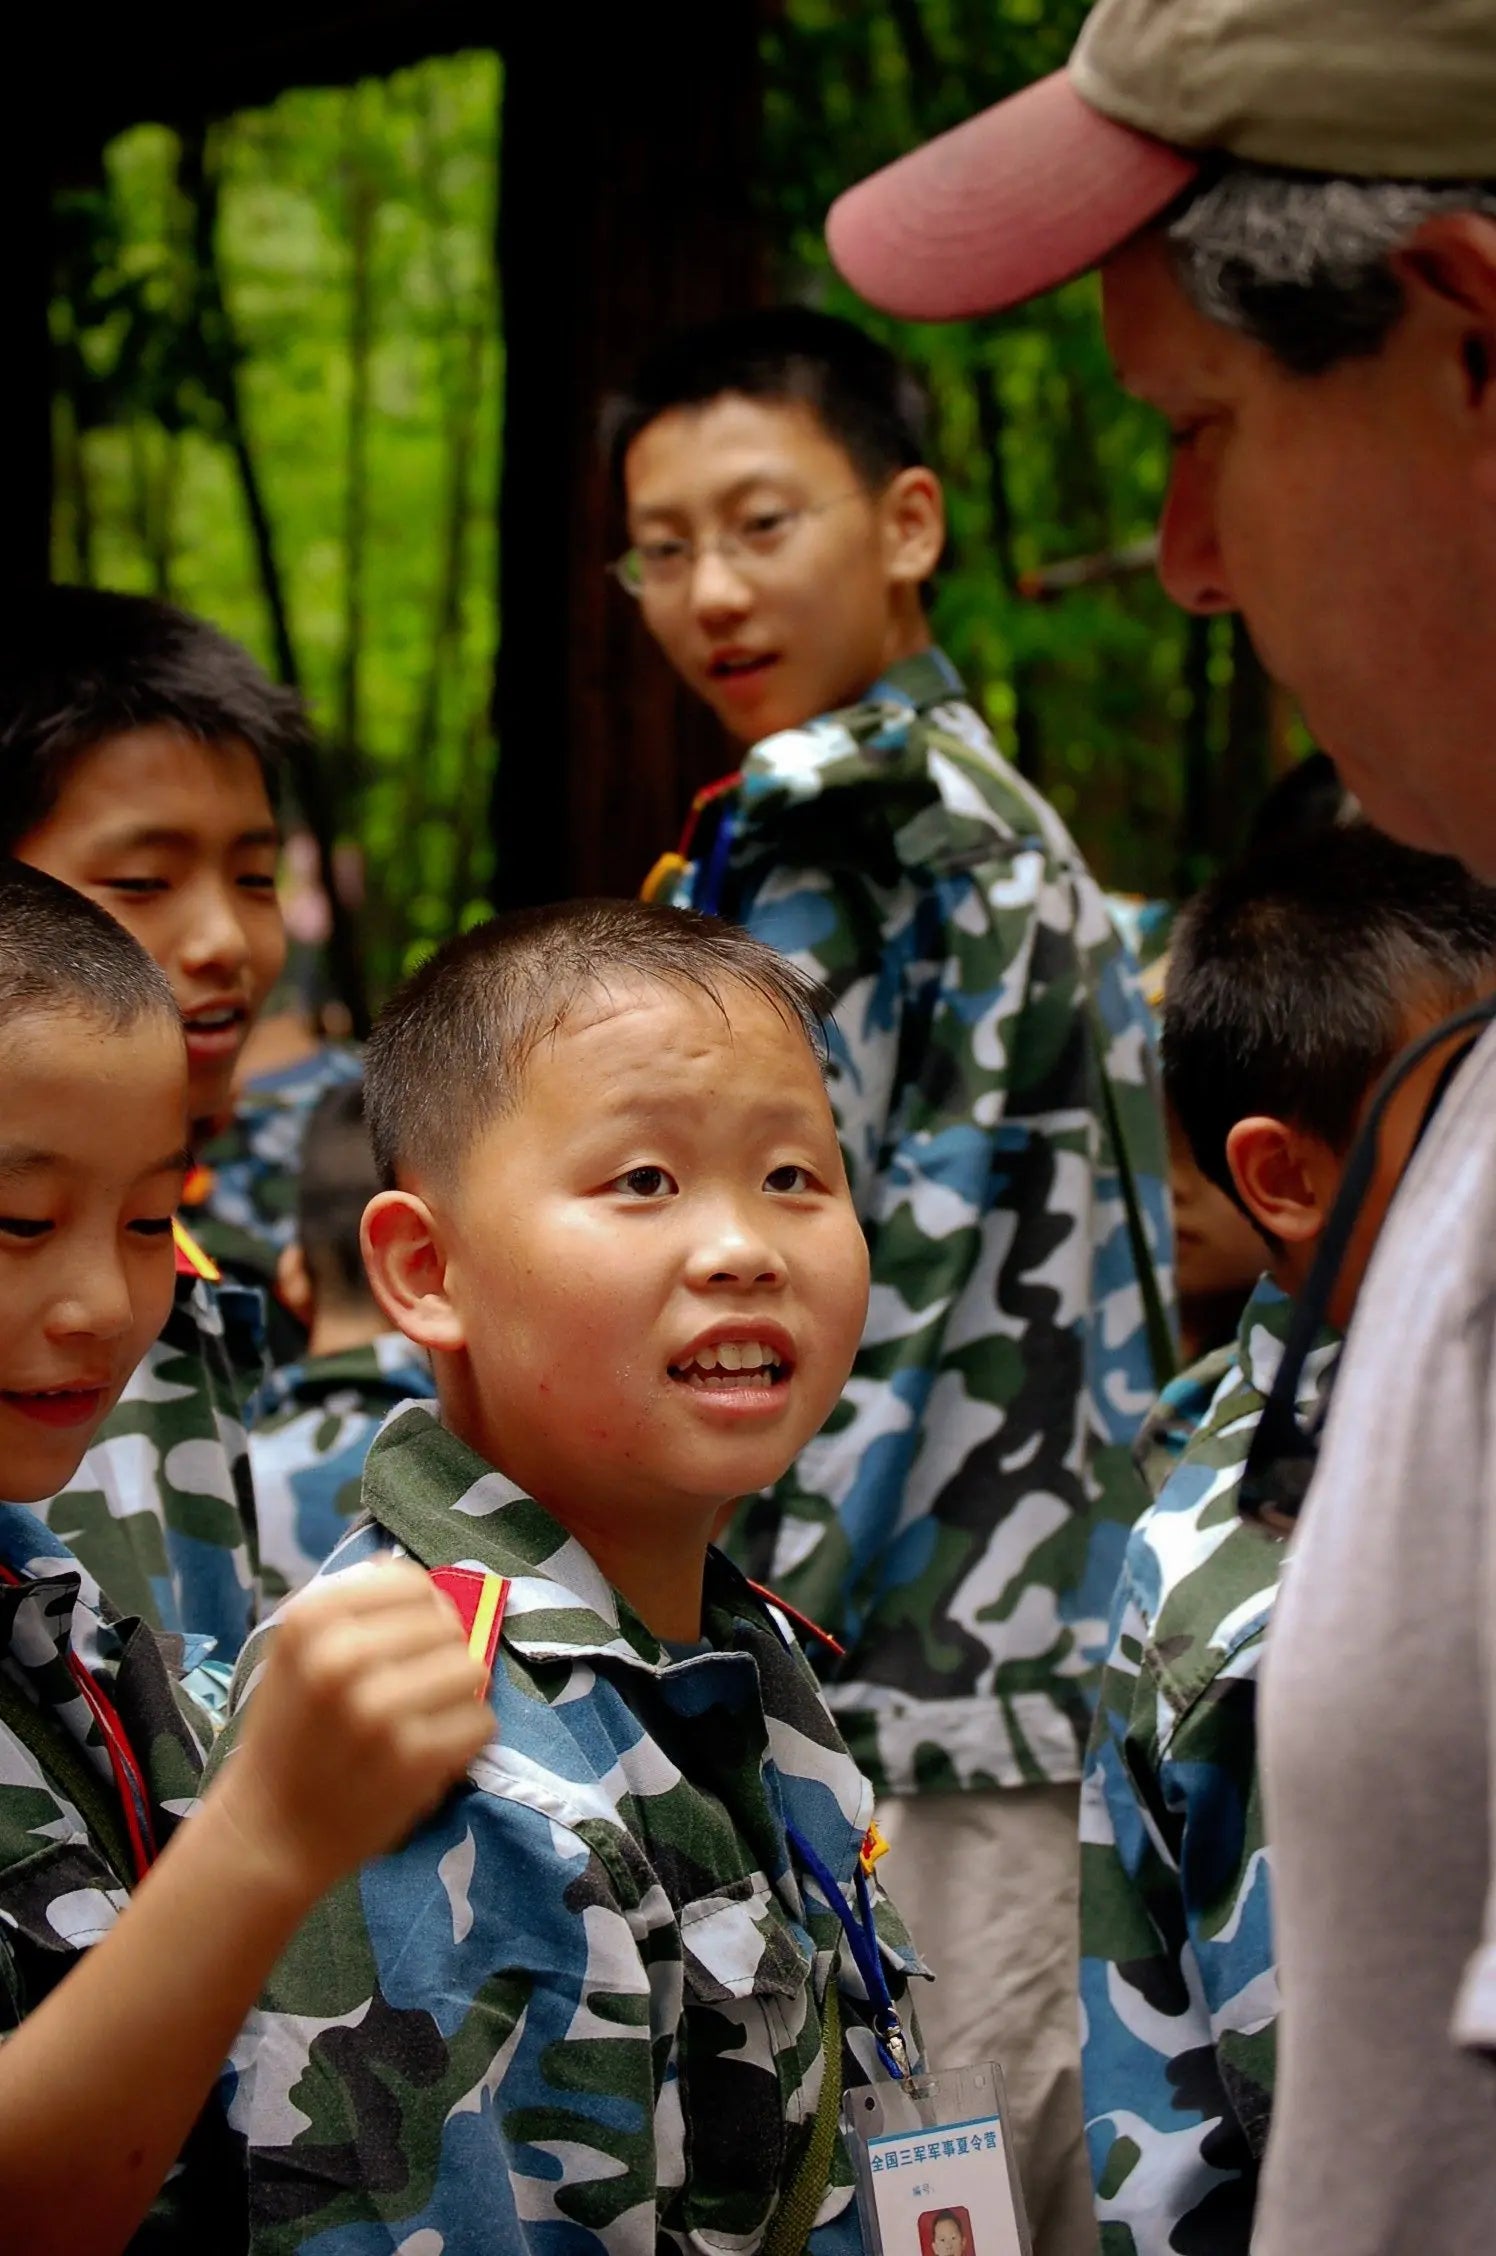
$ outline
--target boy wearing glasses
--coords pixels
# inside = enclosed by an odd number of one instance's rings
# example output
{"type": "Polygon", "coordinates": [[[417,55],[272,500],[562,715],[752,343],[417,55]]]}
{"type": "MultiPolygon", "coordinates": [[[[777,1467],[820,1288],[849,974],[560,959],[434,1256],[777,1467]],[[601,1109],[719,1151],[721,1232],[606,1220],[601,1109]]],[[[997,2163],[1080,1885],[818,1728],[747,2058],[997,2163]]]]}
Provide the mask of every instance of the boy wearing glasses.
{"type": "Polygon", "coordinates": [[[853,1374],[826,1428],[737,1520],[737,1555],[846,1644],[827,1695],[919,1892],[938,1987],[927,2024],[934,2059],[1004,2060],[1039,2256],[1078,2256],[1095,2248],[1077,2088],[1075,1826],[1078,1784],[1110,1592],[1143,1495],[1127,1450],[1168,1348],[1153,1262],[1167,1271],[1166,1161],[1144,1008],[1098,889],[1056,815],[1009,767],[930,632],[924,599],[945,538],[940,483],[924,461],[924,401],[913,375],[849,323],[788,307],[693,332],[658,351],[610,414],[612,457],[635,546],[616,568],[663,650],[741,748],[741,770],[709,794],[697,828],[655,874],[655,896],[738,920],[826,984],[834,999],[830,1093],[873,1268],[872,1311],[853,1374]]]}
{"type": "MultiPolygon", "coordinates": [[[[1279,1990],[1257,1759],[1256,1684],[1286,1551],[1278,1536],[1240,1514],[1240,1490],[1249,1450],[1358,1129],[1383,1070],[1402,1047],[1496,984],[1496,896],[1453,861],[1414,852],[1359,822],[1274,846],[1217,880],[1185,911],[1175,932],[1162,1022],[1165,1087],[1202,1173],[1231,1198],[1259,1232],[1266,1269],[1242,1317],[1235,1356],[1203,1420],[1129,1541],[1082,1798],[1082,1917],[1085,2099],[1098,2209],[1110,2256],[1164,2256],[1181,2248],[1247,2256],[1273,2097],[1279,1990]]],[[[1298,1389],[1299,1422],[1317,1425],[1370,1253],[1450,1053],[1445,1046],[1420,1063],[1389,1105],[1363,1210],[1298,1389]]]]}

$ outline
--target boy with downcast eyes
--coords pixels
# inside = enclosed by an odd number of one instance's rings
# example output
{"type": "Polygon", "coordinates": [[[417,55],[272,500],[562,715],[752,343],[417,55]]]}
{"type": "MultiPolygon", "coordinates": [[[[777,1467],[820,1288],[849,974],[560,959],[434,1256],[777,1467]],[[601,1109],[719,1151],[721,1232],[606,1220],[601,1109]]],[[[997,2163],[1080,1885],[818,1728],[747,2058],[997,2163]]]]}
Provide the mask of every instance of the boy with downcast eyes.
{"type": "MultiPolygon", "coordinates": [[[[305,721],[297,698],[273,685],[245,652],[204,622],[144,597],[52,586],[16,600],[0,650],[0,849],[84,893],[131,932],[168,978],[185,1040],[192,1149],[231,1112],[234,1068],[284,959],[285,933],[274,887],[279,837],[273,798],[277,769],[305,721]]],[[[260,1294],[227,1278],[179,1232],[176,1291],[161,1331],[68,1489],[39,1508],[119,1606],[163,1629],[213,1641],[212,1657],[226,1677],[259,1606],[253,1491],[241,1420],[246,1381],[260,1377],[260,1294]]]]}
{"type": "MultiPolygon", "coordinates": [[[[811,989],[783,960],[736,929],[679,911],[603,901],[500,919],[442,947],[387,1007],[366,1053],[366,1108],[385,1183],[363,1221],[368,1276],[389,1319],[433,1358],[440,1404],[408,1404],[381,1429],[364,1470],[365,1524],[345,1538],[318,1580],[398,1550],[465,1588],[476,1640],[494,1651],[492,1739],[463,1786],[408,1844],[334,1895],[274,1973],[224,2101],[247,2146],[252,2250],[351,2256],[392,2246],[609,2256],[708,2246],[860,2251],[849,2161],[833,2131],[841,2086],[890,2076],[918,2053],[904,1998],[918,1961],[872,1870],[872,1793],[845,1749],[783,1617],[710,1543],[730,1501],[773,1480],[818,1431],[841,1393],[867,1309],[867,1261],[823,1084],[811,989]]],[[[281,1630],[269,1624],[242,1658],[229,1734],[254,1721],[259,1671],[281,1630]]]]}

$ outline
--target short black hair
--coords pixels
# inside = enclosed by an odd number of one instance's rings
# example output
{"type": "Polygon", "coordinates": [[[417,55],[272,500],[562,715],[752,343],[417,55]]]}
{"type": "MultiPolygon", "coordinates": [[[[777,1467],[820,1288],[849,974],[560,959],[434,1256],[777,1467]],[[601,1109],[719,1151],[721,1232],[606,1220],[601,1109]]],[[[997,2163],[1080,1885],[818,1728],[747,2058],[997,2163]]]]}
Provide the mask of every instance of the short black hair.
{"type": "Polygon", "coordinates": [[[325,1092],[311,1113],[303,1142],[297,1188],[297,1237],[317,1298],[344,1306],[371,1299],[361,1250],[360,1227],[364,1208],[381,1187],[366,1120],[363,1084],[350,1081],[325,1092]]]}
{"type": "Polygon", "coordinates": [[[365,1051],[366,1110],[381,1184],[393,1185],[404,1168],[450,1179],[477,1136],[520,1102],[525,1064],[538,1046],[559,1030],[582,996],[628,977],[706,993],[720,1004],[731,985],[748,986],[775,1007],[823,1061],[823,995],[817,986],[791,962],[735,925],[690,911],[626,900],[597,899],[505,913],[447,942],[403,984],[379,1014],[365,1051]]]}
{"type": "Polygon", "coordinates": [[[208,623],[158,599],[78,587],[48,586],[9,599],[0,651],[0,852],[10,852],[51,812],[73,763],[102,741],[137,728],[165,725],[210,746],[242,739],[256,755],[273,796],[279,765],[309,735],[305,712],[297,694],[273,683],[247,651],[208,623]]]}
{"type": "Polygon", "coordinates": [[[1246,841],[1246,851],[1251,853],[1357,819],[1359,805],[1344,786],[1329,755],[1319,748],[1308,753],[1276,779],[1257,807],[1246,841]]]}
{"type": "Polygon", "coordinates": [[[603,437],[616,490],[623,493],[625,457],[637,436],[660,416],[674,409],[702,406],[733,393],[762,401],[803,403],[848,456],[861,482],[877,491],[901,470],[926,463],[930,399],[917,375],[884,346],[850,321],[802,306],[786,305],[733,315],[680,333],[657,347],[642,364],[629,388],[609,401],[603,415],[603,437]]]}
{"type": "Polygon", "coordinates": [[[1225,1154],[1227,1137],[1238,1121],[1258,1113],[1291,1122],[1341,1152],[1352,1140],[1357,1114],[1378,1077],[1397,1052],[1407,1011],[1423,1002],[1450,1011],[1496,983],[1496,891],[1478,882],[1454,860],[1401,846],[1361,820],[1285,841],[1248,858],[1213,881],[1182,912],[1173,937],[1163,1012],[1163,1080],[1200,1169],[1240,1205],[1225,1154]]]}
{"type": "Polygon", "coordinates": [[[113,1034],[124,1032],[153,1016],[181,1030],[180,1012],[163,971],[124,927],[87,897],[47,874],[14,860],[0,859],[0,1030],[23,1016],[38,1014],[79,1016],[113,1034]]]}

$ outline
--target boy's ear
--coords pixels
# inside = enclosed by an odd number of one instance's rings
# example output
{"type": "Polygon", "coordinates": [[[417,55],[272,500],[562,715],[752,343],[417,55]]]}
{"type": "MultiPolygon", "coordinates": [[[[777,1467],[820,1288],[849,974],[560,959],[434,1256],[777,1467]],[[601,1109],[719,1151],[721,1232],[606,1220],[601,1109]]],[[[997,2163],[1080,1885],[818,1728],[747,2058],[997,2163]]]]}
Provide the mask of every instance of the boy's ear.
{"type": "Polygon", "coordinates": [[[411,1192],[397,1189],[378,1193],[365,1208],[361,1228],[361,1245],[370,1287],[379,1306],[391,1323],[416,1344],[431,1351],[454,1350],[465,1346],[464,1328],[446,1292],[446,1254],[439,1222],[425,1201],[411,1192]]]}
{"type": "Polygon", "coordinates": [[[1285,1122],[1266,1116],[1253,1116],[1236,1123],[1227,1135],[1226,1156],[1238,1193],[1258,1227],[1283,1245],[1305,1245],[1317,1238],[1323,1229],[1334,1196],[1333,1159],[1319,1140],[1285,1122]]]}
{"type": "Polygon", "coordinates": [[[938,565],[945,541],[945,513],[941,484],[933,471],[920,465],[901,470],[885,488],[881,504],[886,563],[890,580],[918,587],[929,579],[938,565]]]}
{"type": "Polygon", "coordinates": [[[294,1241],[282,1249],[277,1260],[275,1275],[275,1290],[280,1301],[305,1328],[310,1328],[315,1311],[315,1294],[304,1251],[300,1243],[294,1241]]]}

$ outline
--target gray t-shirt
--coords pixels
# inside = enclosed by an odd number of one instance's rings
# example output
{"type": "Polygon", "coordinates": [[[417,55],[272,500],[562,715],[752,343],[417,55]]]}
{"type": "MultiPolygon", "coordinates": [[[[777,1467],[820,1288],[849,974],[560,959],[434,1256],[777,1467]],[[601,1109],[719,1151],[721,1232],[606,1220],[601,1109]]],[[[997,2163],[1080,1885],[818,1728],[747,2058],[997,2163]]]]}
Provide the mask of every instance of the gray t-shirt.
{"type": "Polygon", "coordinates": [[[1489,1812],[1496,1762],[1496,1282],[1496,1034],[1488,1033],[1453,1085],[1412,1166],[1374,1256],[1340,1372],[1323,1455],[1282,1592],[1264,1669],[1262,1749],[1283,2000],[1276,2093],[1254,2256],[1491,2256],[1496,2249],[1496,2067],[1478,2048],[1496,2048],[1496,1919],[1489,1812]]]}

